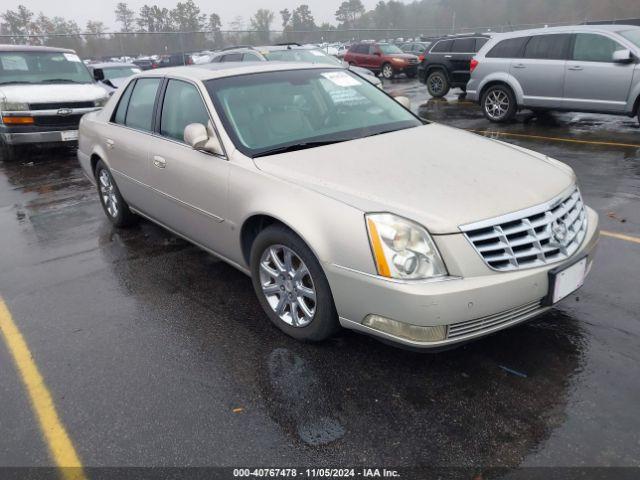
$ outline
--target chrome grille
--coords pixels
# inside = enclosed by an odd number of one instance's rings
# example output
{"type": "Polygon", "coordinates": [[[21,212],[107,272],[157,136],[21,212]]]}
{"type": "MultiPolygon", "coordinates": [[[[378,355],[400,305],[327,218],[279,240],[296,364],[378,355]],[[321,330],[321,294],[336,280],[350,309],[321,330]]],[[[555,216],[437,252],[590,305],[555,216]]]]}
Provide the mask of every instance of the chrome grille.
{"type": "Polygon", "coordinates": [[[570,195],[550,203],[487,221],[460,227],[477,252],[481,255],[487,265],[494,270],[506,271],[543,266],[566,259],[576,252],[585,238],[587,227],[586,211],[579,191],[576,187],[570,195]]]}
{"type": "Polygon", "coordinates": [[[448,339],[457,338],[495,328],[508,323],[523,319],[537,311],[542,309],[540,300],[504,312],[477,319],[450,325],[448,329],[448,339]]]}

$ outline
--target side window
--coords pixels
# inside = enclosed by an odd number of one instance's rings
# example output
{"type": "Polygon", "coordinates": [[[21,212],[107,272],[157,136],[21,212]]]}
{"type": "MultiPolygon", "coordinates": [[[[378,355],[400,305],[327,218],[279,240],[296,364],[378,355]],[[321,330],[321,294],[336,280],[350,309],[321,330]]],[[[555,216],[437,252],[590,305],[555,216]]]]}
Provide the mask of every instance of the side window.
{"type": "Polygon", "coordinates": [[[201,95],[195,86],[186,82],[175,80],[170,80],[167,86],[162,106],[160,134],[164,136],[184,143],[184,130],[186,126],[192,123],[199,123],[207,125],[209,118],[208,112],[203,102],[201,95]]]}
{"type": "Polygon", "coordinates": [[[474,53],[475,49],[475,38],[462,38],[454,40],[452,48],[452,53],[474,53]]]}
{"type": "Polygon", "coordinates": [[[243,56],[243,61],[248,62],[256,61],[260,61],[260,59],[256,54],[250,53],[245,53],[243,56]]]}
{"type": "Polygon", "coordinates": [[[567,51],[569,46],[571,35],[567,34],[556,34],[552,35],[540,35],[531,37],[524,50],[524,58],[534,59],[563,60],[567,58],[567,51]]]}
{"type": "Polygon", "coordinates": [[[379,51],[379,49],[378,47],[374,45],[370,45],[368,49],[365,53],[371,55],[375,54],[374,53],[379,51]]]}
{"type": "Polygon", "coordinates": [[[522,50],[525,44],[528,40],[528,37],[518,37],[516,38],[506,39],[496,44],[486,55],[489,58],[520,58],[522,54],[522,50]]]}
{"type": "Polygon", "coordinates": [[[368,47],[365,45],[357,44],[353,49],[353,53],[360,54],[368,52],[368,47]]]}
{"type": "Polygon", "coordinates": [[[475,47],[474,52],[477,52],[487,43],[488,39],[489,38],[476,38],[475,41],[475,47]]]}
{"type": "Polygon", "coordinates": [[[138,79],[132,92],[126,114],[125,123],[129,127],[146,131],[151,131],[153,115],[154,105],[157,92],[161,79],[159,78],[144,78],[138,79]]]}
{"type": "Polygon", "coordinates": [[[579,33],[576,36],[572,59],[577,61],[596,62],[613,62],[613,52],[626,48],[615,41],[601,35],[593,34],[585,34],[579,33]]]}
{"type": "Polygon", "coordinates": [[[233,54],[228,54],[223,57],[222,61],[225,62],[241,62],[242,60],[243,54],[239,53],[235,53],[233,54]]]}
{"type": "Polygon", "coordinates": [[[440,41],[432,48],[431,52],[433,53],[437,53],[450,52],[453,44],[453,40],[443,40],[445,41],[440,41]]]}
{"type": "Polygon", "coordinates": [[[128,105],[130,97],[134,87],[136,81],[131,81],[120,99],[112,121],[119,124],[124,124],[128,105]]]}

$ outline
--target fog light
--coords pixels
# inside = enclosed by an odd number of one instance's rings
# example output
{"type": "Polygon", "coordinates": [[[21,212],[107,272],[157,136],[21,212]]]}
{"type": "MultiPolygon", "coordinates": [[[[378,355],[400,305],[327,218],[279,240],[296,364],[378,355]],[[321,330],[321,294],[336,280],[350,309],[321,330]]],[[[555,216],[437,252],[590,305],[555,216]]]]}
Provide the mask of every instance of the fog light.
{"type": "Polygon", "coordinates": [[[443,325],[439,326],[419,326],[407,324],[380,316],[371,314],[364,319],[363,324],[368,327],[391,335],[409,340],[421,342],[436,342],[445,340],[446,337],[447,327],[443,325]]]}

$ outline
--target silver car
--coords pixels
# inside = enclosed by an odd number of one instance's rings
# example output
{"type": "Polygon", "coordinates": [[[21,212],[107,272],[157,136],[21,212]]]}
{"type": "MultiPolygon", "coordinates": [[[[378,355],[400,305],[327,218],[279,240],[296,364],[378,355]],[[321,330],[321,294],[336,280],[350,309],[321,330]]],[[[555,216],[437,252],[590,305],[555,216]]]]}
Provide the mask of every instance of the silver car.
{"type": "Polygon", "coordinates": [[[626,25],[585,25],[581,26],[559,27],[516,32],[494,36],[478,53],[471,64],[472,74],[467,86],[467,99],[480,103],[486,118],[494,122],[505,122],[512,119],[519,109],[580,111],[597,112],[633,116],[637,116],[640,99],[640,28],[626,25]]]}
{"type": "Polygon", "coordinates": [[[348,70],[313,64],[261,63],[176,68],[139,74],[117,91],[102,111],[86,115],[81,122],[78,157],[85,172],[95,184],[107,218],[118,228],[133,224],[141,215],[176,233],[250,275],[259,300],[271,322],[295,339],[323,341],[341,326],[416,348],[444,347],[473,339],[533,318],[580,287],[591,267],[598,237],[598,216],[584,205],[574,172],[568,166],[540,154],[437,124],[425,124],[406,108],[407,99],[395,99],[348,70]]]}

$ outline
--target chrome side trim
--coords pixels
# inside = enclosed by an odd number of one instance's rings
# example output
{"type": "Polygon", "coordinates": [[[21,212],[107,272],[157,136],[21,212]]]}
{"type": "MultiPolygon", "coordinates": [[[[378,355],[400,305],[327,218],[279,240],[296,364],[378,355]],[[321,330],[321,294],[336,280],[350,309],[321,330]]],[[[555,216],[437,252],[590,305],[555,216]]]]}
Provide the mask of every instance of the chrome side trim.
{"type": "Polygon", "coordinates": [[[224,222],[224,218],[218,216],[212,213],[206,211],[187,202],[185,202],[173,196],[159,190],[135,179],[127,175],[120,171],[115,169],[111,169],[112,172],[126,179],[152,191],[182,206],[190,209],[197,213],[205,216],[210,218],[219,223],[224,222]]]}

